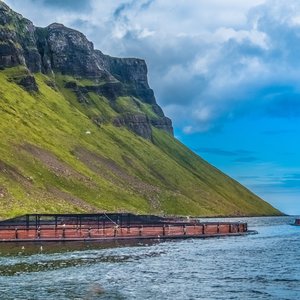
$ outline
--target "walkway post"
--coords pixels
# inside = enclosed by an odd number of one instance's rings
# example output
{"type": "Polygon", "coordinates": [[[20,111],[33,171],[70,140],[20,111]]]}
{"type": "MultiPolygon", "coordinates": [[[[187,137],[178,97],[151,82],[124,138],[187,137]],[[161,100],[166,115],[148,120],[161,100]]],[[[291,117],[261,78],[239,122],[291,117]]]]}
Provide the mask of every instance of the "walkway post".
{"type": "Polygon", "coordinates": [[[143,225],[141,225],[139,229],[139,235],[142,236],[143,229],[143,225]]]}
{"type": "Polygon", "coordinates": [[[29,215],[26,215],[26,228],[28,231],[29,227],[29,215]]]}

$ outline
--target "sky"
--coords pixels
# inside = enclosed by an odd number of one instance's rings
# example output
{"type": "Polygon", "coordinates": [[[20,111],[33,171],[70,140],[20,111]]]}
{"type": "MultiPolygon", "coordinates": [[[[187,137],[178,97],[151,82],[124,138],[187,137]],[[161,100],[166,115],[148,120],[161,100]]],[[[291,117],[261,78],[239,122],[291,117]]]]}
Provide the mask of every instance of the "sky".
{"type": "Polygon", "coordinates": [[[255,193],[285,213],[295,215],[300,213],[300,142],[299,138],[300,128],[300,1],[296,0],[113,0],[4,0],[8,5],[28,18],[37,26],[46,26],[56,21],[83,32],[94,44],[96,49],[113,56],[144,58],[148,66],[149,82],[155,93],[157,101],[172,120],[177,138],[206,160],[250,189],[255,193]]]}

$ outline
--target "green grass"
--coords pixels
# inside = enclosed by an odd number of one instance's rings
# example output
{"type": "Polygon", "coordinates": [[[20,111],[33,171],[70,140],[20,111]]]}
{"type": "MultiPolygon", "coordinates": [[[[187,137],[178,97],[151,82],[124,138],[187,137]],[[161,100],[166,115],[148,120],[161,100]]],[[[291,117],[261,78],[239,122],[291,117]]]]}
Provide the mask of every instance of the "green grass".
{"type": "Polygon", "coordinates": [[[132,97],[128,96],[129,97],[118,97],[116,100],[116,105],[119,111],[125,112],[142,113],[142,112],[132,97]]]}
{"type": "MultiPolygon", "coordinates": [[[[26,70],[20,67],[0,71],[0,112],[1,116],[0,129],[0,190],[6,191],[0,200],[0,218],[6,218],[26,213],[43,212],[84,212],[86,208],[67,199],[61,195],[53,192],[53,188],[84,202],[97,211],[129,211],[139,213],[169,214],[202,216],[225,215],[264,215],[279,214],[276,210],[243,187],[204,161],[175,139],[161,131],[153,128],[153,143],[135,135],[125,128],[118,128],[111,125],[111,119],[118,115],[107,99],[94,93],[87,94],[89,105],[79,103],[74,92],[65,88],[65,82],[75,80],[83,86],[92,84],[90,80],[80,79],[58,75],[54,79],[41,74],[35,75],[40,92],[30,94],[8,78],[22,76],[26,70]],[[26,143],[44,150],[50,155],[45,160],[23,149],[26,143]],[[57,159],[61,168],[66,167],[74,176],[68,176],[61,172],[56,172],[52,159],[57,159]],[[86,160],[80,158],[77,149],[81,149],[94,155],[86,160]],[[90,119],[101,115],[105,122],[99,127],[90,119]],[[46,84],[50,80],[55,80],[58,87],[57,91],[46,84]],[[91,164],[86,163],[95,157],[91,164]]],[[[150,117],[155,117],[150,106],[129,97],[122,97],[117,100],[120,107],[125,111],[146,113],[150,117]]]]}
{"type": "Polygon", "coordinates": [[[61,83],[63,82],[65,83],[70,82],[74,82],[79,86],[83,87],[86,86],[98,86],[105,83],[104,81],[99,82],[98,80],[89,79],[80,77],[76,77],[68,75],[63,75],[60,73],[56,73],[55,76],[56,80],[61,83]]]}
{"type": "Polygon", "coordinates": [[[151,105],[143,102],[137,98],[129,96],[125,97],[118,97],[116,101],[115,105],[118,111],[123,112],[128,112],[138,114],[143,114],[147,115],[150,119],[157,119],[158,115],[154,112],[151,105]]]}
{"type": "MultiPolygon", "coordinates": [[[[76,82],[77,85],[81,87],[86,85],[90,86],[96,83],[92,81],[87,79],[76,79],[70,76],[58,74],[56,74],[55,79],[61,93],[64,97],[70,104],[74,108],[81,112],[87,116],[91,119],[96,118],[100,118],[105,123],[111,121],[117,114],[112,108],[109,102],[105,97],[98,95],[94,92],[90,92],[87,94],[85,96],[88,103],[80,103],[75,93],[70,89],[64,87],[67,82],[76,82]]],[[[47,81],[47,77],[43,75],[38,76],[43,76],[45,81],[47,81]]]]}

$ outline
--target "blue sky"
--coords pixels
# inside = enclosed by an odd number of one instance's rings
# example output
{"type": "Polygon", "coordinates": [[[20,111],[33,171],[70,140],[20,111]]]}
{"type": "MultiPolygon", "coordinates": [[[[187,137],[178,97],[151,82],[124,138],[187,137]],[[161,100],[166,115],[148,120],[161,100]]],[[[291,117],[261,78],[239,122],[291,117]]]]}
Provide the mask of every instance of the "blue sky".
{"type": "Polygon", "coordinates": [[[45,26],[53,22],[59,22],[82,31],[102,52],[112,55],[145,58],[148,64],[150,85],[154,90],[158,102],[172,119],[174,124],[176,137],[208,161],[246,186],[285,213],[300,214],[300,143],[299,139],[300,121],[300,2],[296,0],[197,0],[112,0],[108,1],[92,0],[5,0],[11,7],[30,19],[38,26],[45,26]]]}

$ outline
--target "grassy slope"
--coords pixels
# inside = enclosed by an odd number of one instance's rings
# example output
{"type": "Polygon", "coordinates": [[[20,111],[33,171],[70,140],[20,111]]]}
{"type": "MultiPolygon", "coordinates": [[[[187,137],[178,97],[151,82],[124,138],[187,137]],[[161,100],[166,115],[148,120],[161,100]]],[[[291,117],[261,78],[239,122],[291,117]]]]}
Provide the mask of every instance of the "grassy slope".
{"type": "MultiPolygon", "coordinates": [[[[12,68],[0,72],[0,137],[0,218],[9,217],[24,213],[45,212],[76,212],[104,210],[111,211],[129,211],[141,213],[158,213],[188,215],[267,215],[279,213],[240,185],[205,162],[176,140],[159,130],[154,130],[153,143],[135,135],[124,128],[116,128],[107,121],[117,113],[108,105],[108,100],[93,93],[89,95],[89,105],[79,104],[74,94],[69,90],[63,88],[65,78],[58,76],[57,81],[59,87],[57,91],[46,84],[51,79],[41,74],[35,75],[40,93],[30,94],[8,79],[23,72],[22,68],[12,68]],[[95,125],[89,118],[102,116],[105,121],[101,127],[95,125]]],[[[118,105],[126,105],[126,99],[118,99],[118,105]]],[[[147,113],[148,107],[142,107],[142,111],[147,113]]],[[[136,110],[135,103],[129,103],[136,110]]]]}

